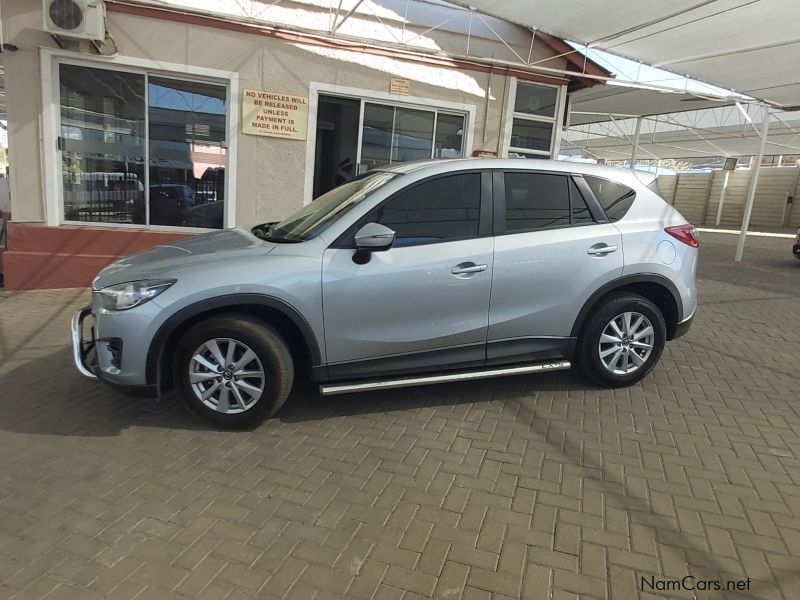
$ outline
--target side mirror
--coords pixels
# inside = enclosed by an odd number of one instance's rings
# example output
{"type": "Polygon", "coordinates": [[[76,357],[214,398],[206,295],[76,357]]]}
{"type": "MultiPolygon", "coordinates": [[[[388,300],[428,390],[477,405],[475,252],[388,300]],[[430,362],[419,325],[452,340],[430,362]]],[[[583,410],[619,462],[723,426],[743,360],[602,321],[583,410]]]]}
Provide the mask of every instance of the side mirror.
{"type": "Polygon", "coordinates": [[[395,232],[391,229],[383,225],[372,222],[364,225],[355,233],[355,241],[357,249],[371,251],[380,251],[387,250],[393,245],[395,238],[395,232]]]}
{"type": "Polygon", "coordinates": [[[377,223],[371,222],[364,225],[356,232],[355,237],[356,251],[353,257],[354,262],[358,264],[364,264],[369,262],[372,252],[385,251],[389,249],[393,245],[395,238],[395,233],[392,229],[377,223]]]}

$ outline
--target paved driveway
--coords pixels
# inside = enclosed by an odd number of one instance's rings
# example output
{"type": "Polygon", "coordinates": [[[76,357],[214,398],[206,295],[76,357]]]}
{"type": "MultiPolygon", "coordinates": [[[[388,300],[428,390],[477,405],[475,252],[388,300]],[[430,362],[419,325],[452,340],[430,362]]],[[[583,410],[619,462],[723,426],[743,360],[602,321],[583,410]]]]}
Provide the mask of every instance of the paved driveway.
{"type": "Polygon", "coordinates": [[[276,418],[248,433],[217,432],[193,421],[175,401],[131,400],[81,378],[70,368],[66,332],[69,314],[87,299],[84,290],[0,294],[0,598],[296,598],[301,599],[532,598],[737,597],[799,598],[800,587],[800,263],[791,258],[787,239],[750,238],[745,265],[730,263],[735,236],[706,233],[701,261],[701,305],[694,327],[684,339],[669,345],[660,367],[640,385],[625,390],[597,390],[570,372],[320,399],[308,385],[297,391],[276,418]],[[705,579],[749,587],[749,592],[679,591],[673,579],[700,587],[705,579]]]}

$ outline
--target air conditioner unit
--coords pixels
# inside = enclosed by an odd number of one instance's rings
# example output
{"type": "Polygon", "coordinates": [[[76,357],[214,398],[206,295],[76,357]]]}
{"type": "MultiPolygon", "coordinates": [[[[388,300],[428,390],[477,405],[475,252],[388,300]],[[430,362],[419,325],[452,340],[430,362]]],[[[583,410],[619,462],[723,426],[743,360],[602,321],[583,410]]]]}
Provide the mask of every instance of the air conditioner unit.
{"type": "Polygon", "coordinates": [[[102,41],[105,39],[105,6],[103,0],[43,0],[44,24],[45,31],[58,36],[78,39],[102,41]]]}

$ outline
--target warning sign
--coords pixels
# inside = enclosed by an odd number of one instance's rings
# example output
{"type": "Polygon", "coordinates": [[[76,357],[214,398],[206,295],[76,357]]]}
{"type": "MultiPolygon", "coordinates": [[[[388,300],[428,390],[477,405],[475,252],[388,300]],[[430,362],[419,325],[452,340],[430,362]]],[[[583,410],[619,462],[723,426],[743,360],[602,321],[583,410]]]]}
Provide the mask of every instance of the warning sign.
{"type": "Polygon", "coordinates": [[[299,140],[305,140],[307,136],[308,106],[306,97],[263,91],[244,89],[243,93],[242,110],[242,131],[246,134],[278,137],[299,140]]]}

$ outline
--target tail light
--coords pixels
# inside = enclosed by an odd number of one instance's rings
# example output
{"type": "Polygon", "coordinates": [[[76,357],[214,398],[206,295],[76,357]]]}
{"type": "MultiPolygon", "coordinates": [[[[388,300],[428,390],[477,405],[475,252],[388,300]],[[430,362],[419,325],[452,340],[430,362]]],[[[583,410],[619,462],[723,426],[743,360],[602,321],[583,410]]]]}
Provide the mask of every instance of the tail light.
{"type": "Polygon", "coordinates": [[[682,242],[694,248],[699,248],[699,234],[696,228],[690,224],[683,224],[685,225],[674,226],[665,228],[665,232],[682,242]]]}

